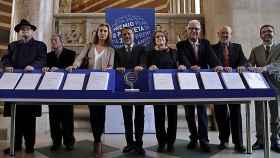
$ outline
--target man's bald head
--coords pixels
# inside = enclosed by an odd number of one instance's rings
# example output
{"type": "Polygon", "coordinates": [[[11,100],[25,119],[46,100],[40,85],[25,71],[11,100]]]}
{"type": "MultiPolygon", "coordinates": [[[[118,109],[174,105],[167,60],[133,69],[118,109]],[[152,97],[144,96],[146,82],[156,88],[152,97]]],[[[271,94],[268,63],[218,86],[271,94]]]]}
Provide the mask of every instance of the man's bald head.
{"type": "Polygon", "coordinates": [[[219,41],[222,43],[227,44],[231,41],[232,34],[232,30],[230,26],[225,25],[221,27],[218,32],[219,41]]]}

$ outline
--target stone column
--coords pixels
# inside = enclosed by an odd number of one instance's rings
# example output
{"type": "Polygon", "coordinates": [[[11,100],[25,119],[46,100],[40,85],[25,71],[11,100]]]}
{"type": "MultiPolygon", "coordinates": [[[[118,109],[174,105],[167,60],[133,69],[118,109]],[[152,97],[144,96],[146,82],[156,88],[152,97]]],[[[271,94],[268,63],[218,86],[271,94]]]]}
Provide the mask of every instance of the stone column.
{"type": "Polygon", "coordinates": [[[37,29],[35,32],[35,36],[34,34],[35,39],[42,41],[46,43],[48,47],[48,50],[50,50],[50,38],[52,33],[53,13],[53,8],[54,4],[53,0],[13,0],[13,6],[12,13],[10,41],[14,41],[17,40],[17,35],[14,30],[14,26],[19,23],[22,18],[24,18],[31,22],[31,23],[37,27],[37,29]]]}
{"type": "MultiPolygon", "coordinates": [[[[259,29],[262,24],[270,24],[274,25],[276,29],[276,33],[279,32],[280,21],[275,19],[279,19],[279,14],[280,0],[267,0],[269,1],[257,0],[252,1],[244,0],[236,0],[232,1],[216,0],[204,0],[204,5],[206,36],[212,43],[217,42],[217,31],[220,26],[224,25],[228,25],[232,27],[233,31],[233,36],[232,41],[242,44],[244,51],[245,55],[248,57],[252,48],[261,43],[259,36],[259,29]]],[[[279,35],[276,34],[275,41],[279,41],[279,35]]]]}

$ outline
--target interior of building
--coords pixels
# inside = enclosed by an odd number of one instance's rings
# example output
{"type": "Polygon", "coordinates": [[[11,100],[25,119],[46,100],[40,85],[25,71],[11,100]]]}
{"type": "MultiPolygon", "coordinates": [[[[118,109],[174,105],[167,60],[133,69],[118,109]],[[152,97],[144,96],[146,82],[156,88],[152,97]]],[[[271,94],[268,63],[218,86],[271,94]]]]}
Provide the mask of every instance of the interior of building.
{"type": "MultiPolygon", "coordinates": [[[[176,42],[186,39],[185,30],[186,26],[189,20],[196,19],[200,21],[202,25],[202,36],[207,39],[213,44],[217,42],[217,32],[220,27],[224,25],[229,25],[232,29],[232,41],[241,44],[245,55],[248,59],[252,48],[261,43],[259,31],[261,25],[266,24],[274,25],[276,31],[275,40],[277,44],[280,38],[278,33],[280,24],[279,17],[280,0],[216,0],[0,0],[0,57],[4,55],[7,49],[9,43],[18,39],[18,35],[14,30],[15,25],[23,18],[27,19],[38,28],[35,33],[35,39],[43,41],[47,44],[48,52],[52,49],[50,39],[53,33],[64,34],[64,46],[79,53],[91,37],[93,31],[95,31],[99,24],[105,22],[105,13],[107,8],[154,8],[156,12],[156,28],[163,30],[168,32],[169,46],[176,49],[176,42]]],[[[89,116],[88,107],[84,105],[75,105],[74,115],[75,119],[74,125],[76,141],[75,150],[70,152],[62,150],[56,153],[52,153],[49,149],[51,142],[49,127],[48,105],[44,105],[42,117],[37,118],[36,129],[36,150],[34,154],[27,154],[23,152],[16,153],[16,157],[35,158],[40,158],[77,157],[84,158],[93,157],[93,138],[89,122],[89,116]]],[[[245,158],[249,157],[258,158],[263,157],[263,150],[254,151],[252,154],[240,154],[234,152],[232,143],[230,143],[230,148],[222,151],[217,149],[217,145],[219,144],[218,133],[215,129],[215,123],[209,123],[209,134],[211,153],[202,153],[198,150],[190,151],[186,149],[189,134],[183,107],[179,105],[178,118],[178,126],[176,144],[175,143],[176,152],[171,154],[169,153],[160,153],[156,152],[157,143],[154,132],[147,132],[143,138],[146,157],[163,158],[191,157],[208,158],[218,158],[222,157],[235,158],[245,158]]],[[[103,157],[110,158],[135,157],[135,155],[124,155],[121,150],[126,144],[123,129],[118,132],[105,131],[105,135],[101,138],[104,145],[104,153],[103,157]]],[[[10,118],[3,117],[3,105],[0,106],[0,151],[9,146],[9,142],[10,118]]],[[[252,138],[251,143],[255,142],[255,121],[254,108],[252,105],[251,110],[251,132],[252,138]]],[[[245,106],[242,106],[243,130],[245,141],[245,106]]],[[[271,152],[271,158],[279,157],[279,153],[271,152]]],[[[0,157],[5,158],[10,157],[0,152],[0,157]]],[[[208,111],[211,118],[211,107],[208,111]]],[[[115,120],[111,118],[107,120],[115,120]]]]}

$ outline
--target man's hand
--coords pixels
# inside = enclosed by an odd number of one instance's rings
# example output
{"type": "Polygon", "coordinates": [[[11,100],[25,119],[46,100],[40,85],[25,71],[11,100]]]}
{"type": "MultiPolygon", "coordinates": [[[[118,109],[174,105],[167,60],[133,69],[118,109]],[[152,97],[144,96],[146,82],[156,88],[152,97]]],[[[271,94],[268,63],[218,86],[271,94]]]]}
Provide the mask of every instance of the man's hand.
{"type": "Polygon", "coordinates": [[[134,69],[134,71],[138,71],[138,72],[143,70],[144,68],[141,66],[135,66],[134,69]]]}
{"type": "Polygon", "coordinates": [[[268,70],[267,69],[266,67],[249,67],[248,70],[252,72],[261,73],[268,70]]]}
{"type": "Polygon", "coordinates": [[[226,72],[232,72],[232,67],[225,67],[222,69],[226,72]]]}
{"type": "Polygon", "coordinates": [[[43,67],[42,70],[44,72],[48,72],[50,68],[48,67],[43,67]]]}
{"type": "Polygon", "coordinates": [[[185,65],[179,65],[177,69],[180,71],[185,71],[187,69],[185,65]]]}
{"type": "Polygon", "coordinates": [[[159,68],[155,65],[151,65],[149,68],[150,71],[154,71],[158,69],[159,68]]]}
{"type": "Polygon", "coordinates": [[[214,69],[214,71],[218,72],[222,72],[223,71],[223,67],[221,66],[216,66],[214,69]]]}
{"type": "Polygon", "coordinates": [[[14,68],[12,67],[5,67],[5,72],[13,72],[14,68]]]}
{"type": "Polygon", "coordinates": [[[34,67],[29,65],[27,65],[24,69],[24,71],[33,71],[34,69],[34,67]]]}
{"type": "Polygon", "coordinates": [[[240,73],[246,71],[246,67],[244,66],[240,66],[238,67],[237,68],[237,72],[240,73]]]}
{"type": "Polygon", "coordinates": [[[53,67],[49,70],[52,71],[56,71],[60,68],[56,67],[53,67]]]}
{"type": "Polygon", "coordinates": [[[198,71],[196,70],[200,70],[200,66],[196,65],[192,65],[194,66],[191,66],[191,70],[198,71]]]}

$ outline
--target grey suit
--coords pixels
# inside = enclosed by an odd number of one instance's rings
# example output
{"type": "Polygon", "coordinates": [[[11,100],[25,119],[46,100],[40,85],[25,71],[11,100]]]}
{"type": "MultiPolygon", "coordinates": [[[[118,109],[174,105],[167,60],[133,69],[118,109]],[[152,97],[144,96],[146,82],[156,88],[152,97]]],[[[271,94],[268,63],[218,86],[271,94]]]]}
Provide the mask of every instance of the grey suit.
{"type": "MultiPolygon", "coordinates": [[[[252,49],[251,54],[249,60],[252,65],[252,66],[263,67],[273,63],[280,63],[280,44],[276,45],[274,43],[271,48],[271,51],[267,59],[266,58],[264,45],[260,45],[252,49]]],[[[277,101],[270,101],[269,103],[271,119],[270,117],[271,131],[272,134],[270,139],[272,144],[277,144],[277,141],[279,141],[280,127],[279,113],[278,109],[278,105],[277,101]]],[[[263,115],[264,111],[261,105],[265,103],[263,102],[259,101],[255,102],[255,112],[257,137],[257,141],[261,144],[263,144],[263,123],[264,125],[263,115]]],[[[272,83],[278,82],[274,80],[273,77],[269,77],[272,83]]],[[[279,83],[277,83],[276,85],[279,91],[280,88],[279,83]]]]}

